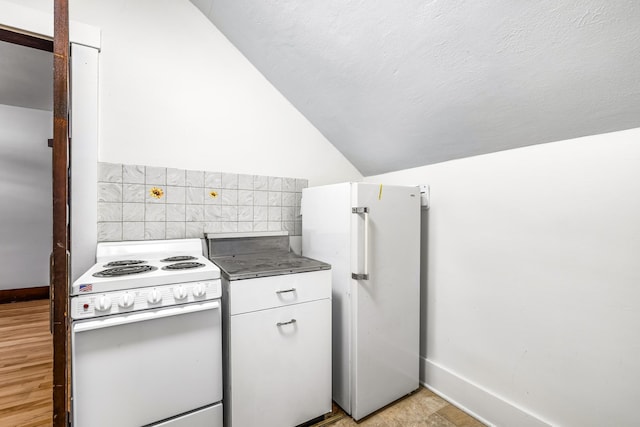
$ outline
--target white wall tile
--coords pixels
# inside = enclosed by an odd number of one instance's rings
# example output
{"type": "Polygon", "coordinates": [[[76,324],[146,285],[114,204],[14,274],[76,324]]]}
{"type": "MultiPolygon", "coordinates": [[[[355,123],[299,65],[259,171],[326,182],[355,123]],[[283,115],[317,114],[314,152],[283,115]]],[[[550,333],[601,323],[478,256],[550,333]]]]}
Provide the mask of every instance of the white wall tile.
{"type": "Polygon", "coordinates": [[[164,238],[171,239],[178,239],[186,237],[186,224],[183,222],[166,222],[166,237],[164,238]]]}
{"type": "Polygon", "coordinates": [[[253,229],[253,231],[268,231],[268,222],[264,221],[265,222],[254,222],[253,229]]]}
{"type": "Polygon", "coordinates": [[[220,221],[222,218],[222,207],[218,205],[205,205],[204,208],[204,217],[205,221],[220,221]]]}
{"type": "Polygon", "coordinates": [[[204,222],[186,222],[186,231],[185,238],[204,238],[204,222]]]}
{"type": "Polygon", "coordinates": [[[301,226],[297,213],[300,203],[300,190],[308,185],[308,181],[300,179],[190,170],[134,165],[123,165],[100,162],[98,166],[99,170],[98,195],[98,241],[107,241],[195,237],[202,238],[205,231],[248,231],[287,230],[292,235],[299,235],[301,226]],[[155,187],[161,190],[162,196],[158,198],[151,196],[151,189],[155,187]],[[216,197],[211,197],[211,192],[215,193],[216,197]]]}
{"type": "Polygon", "coordinates": [[[237,221],[238,217],[238,207],[236,206],[222,206],[221,217],[223,221],[237,221]]]}
{"type": "Polygon", "coordinates": [[[221,232],[237,232],[238,230],[238,223],[236,222],[221,222],[221,232]]]}
{"type": "Polygon", "coordinates": [[[122,202],[122,184],[114,183],[97,183],[98,191],[98,202],[122,202]]]}
{"type": "Polygon", "coordinates": [[[282,206],[295,206],[296,199],[295,198],[296,193],[292,192],[283,192],[282,195],[282,206]]]}
{"type": "Polygon", "coordinates": [[[110,163],[99,162],[97,170],[98,174],[98,182],[103,182],[122,183],[123,177],[123,169],[122,164],[118,164],[110,163]]]}
{"type": "Polygon", "coordinates": [[[232,173],[222,173],[222,188],[225,189],[238,189],[238,174],[232,173]]]}
{"type": "Polygon", "coordinates": [[[268,180],[268,189],[271,191],[282,191],[282,178],[280,177],[269,177],[268,180]]]}
{"type": "Polygon", "coordinates": [[[145,184],[152,185],[166,186],[166,168],[146,166],[145,169],[145,184]]]}
{"type": "Polygon", "coordinates": [[[123,203],[123,211],[122,220],[126,222],[131,222],[144,221],[144,215],[145,207],[144,203],[123,203]]]}
{"type": "Polygon", "coordinates": [[[265,176],[254,176],[254,190],[263,190],[265,191],[269,189],[269,177],[265,176]]]}
{"type": "Polygon", "coordinates": [[[282,191],[295,192],[296,190],[296,179],[294,178],[283,178],[282,181],[282,191]]]}
{"type": "Polygon", "coordinates": [[[222,231],[222,223],[220,222],[206,222],[204,228],[204,232],[207,233],[218,233],[222,231]]]}
{"type": "Polygon", "coordinates": [[[270,222],[273,221],[281,221],[282,219],[282,208],[280,207],[270,207],[272,206],[268,207],[268,219],[270,222]]]}
{"type": "Polygon", "coordinates": [[[123,240],[144,240],[144,222],[123,222],[123,240]]]}
{"type": "Polygon", "coordinates": [[[128,183],[145,184],[145,166],[135,165],[123,165],[123,183],[128,183]]]}
{"type": "Polygon", "coordinates": [[[253,206],[254,202],[254,191],[250,190],[238,190],[238,197],[237,204],[240,206],[253,206]]]}
{"type": "Polygon", "coordinates": [[[232,205],[237,206],[238,204],[238,190],[234,189],[227,189],[223,188],[221,191],[220,197],[220,201],[221,205],[232,205]]]}
{"type": "Polygon", "coordinates": [[[184,205],[186,201],[185,194],[185,187],[175,186],[166,186],[166,203],[176,204],[177,203],[184,205]]]}
{"type": "Polygon", "coordinates": [[[200,171],[186,170],[186,186],[197,187],[204,187],[204,183],[205,171],[200,171]]]}
{"type": "Polygon", "coordinates": [[[186,205],[186,221],[191,222],[205,221],[204,212],[204,205],[186,205]]]}
{"type": "Polygon", "coordinates": [[[268,227],[268,231],[281,231],[282,229],[282,222],[280,221],[269,221],[268,224],[267,229],[268,227]]]}
{"type": "Polygon", "coordinates": [[[132,203],[144,203],[145,199],[145,186],[142,184],[123,184],[123,202],[132,203]]]}
{"type": "Polygon", "coordinates": [[[237,231],[240,232],[248,232],[253,231],[253,222],[238,222],[237,231]]]}
{"type": "Polygon", "coordinates": [[[253,221],[253,206],[239,206],[238,209],[238,221],[253,221]]]}
{"type": "Polygon", "coordinates": [[[183,169],[167,168],[167,182],[166,182],[168,186],[185,186],[186,180],[186,171],[183,169]]]}
{"type": "Polygon", "coordinates": [[[166,205],[162,204],[146,204],[145,209],[145,221],[150,221],[154,222],[161,221],[166,221],[166,205]]]}
{"type": "Polygon", "coordinates": [[[267,191],[254,191],[254,205],[263,206],[268,206],[269,202],[269,196],[268,198],[269,192],[267,191]]]}
{"type": "Polygon", "coordinates": [[[186,219],[186,205],[182,204],[166,204],[166,220],[174,222],[175,221],[180,221],[184,222],[186,219]]]}
{"type": "Polygon", "coordinates": [[[254,176],[252,175],[251,175],[242,174],[238,175],[238,189],[247,190],[253,190],[254,188],[254,176]]]}
{"type": "Polygon", "coordinates": [[[98,241],[118,241],[122,240],[122,222],[98,222],[97,225],[98,241]]]}
{"type": "Polygon", "coordinates": [[[147,221],[145,224],[145,231],[144,236],[145,240],[149,240],[164,239],[166,238],[166,229],[165,222],[151,222],[147,221]]]}
{"type": "Polygon", "coordinates": [[[202,187],[186,187],[185,191],[186,201],[187,204],[193,204],[200,205],[204,204],[204,195],[205,197],[204,191],[202,187]]]}
{"type": "Polygon", "coordinates": [[[282,207],[282,220],[285,221],[294,221],[295,219],[295,212],[296,208],[294,207],[282,207]]]}
{"type": "Polygon", "coordinates": [[[222,188],[222,173],[220,172],[205,172],[205,181],[204,186],[214,188],[222,188]]]}
{"type": "Polygon", "coordinates": [[[123,218],[122,203],[114,203],[98,202],[97,217],[97,222],[121,222],[123,218]]]}
{"type": "Polygon", "coordinates": [[[268,196],[268,205],[271,206],[282,206],[282,193],[278,191],[269,191],[268,196]]]}
{"type": "Polygon", "coordinates": [[[266,222],[268,219],[268,207],[264,206],[254,206],[254,214],[253,221],[256,222],[266,222]]]}

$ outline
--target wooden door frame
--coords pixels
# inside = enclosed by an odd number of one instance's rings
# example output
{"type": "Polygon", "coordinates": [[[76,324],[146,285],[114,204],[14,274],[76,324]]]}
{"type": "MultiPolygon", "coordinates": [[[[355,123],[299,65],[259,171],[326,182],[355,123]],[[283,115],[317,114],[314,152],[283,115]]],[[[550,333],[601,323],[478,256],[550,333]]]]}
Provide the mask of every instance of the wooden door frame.
{"type": "Polygon", "coordinates": [[[10,43],[45,51],[49,52],[53,52],[53,41],[51,40],[9,30],[4,28],[0,28],[0,41],[4,41],[10,43]]]}
{"type": "Polygon", "coordinates": [[[53,150],[52,171],[53,183],[52,187],[53,197],[53,246],[51,268],[52,333],[53,337],[53,427],[68,427],[69,417],[69,399],[70,393],[68,368],[69,342],[69,321],[68,317],[69,297],[69,169],[69,56],[70,50],[68,0],[54,0],[53,75],[53,150]]]}
{"type": "MultiPolygon", "coordinates": [[[[62,126],[63,136],[54,134],[54,140],[60,140],[62,144],[54,142],[53,154],[59,163],[67,157],[60,152],[70,153],[70,147],[65,143],[71,131],[69,126],[70,102],[70,84],[69,75],[71,66],[69,62],[71,42],[76,43],[78,62],[75,75],[78,80],[75,103],[77,107],[75,129],[76,142],[74,150],[84,159],[75,172],[76,183],[74,208],[78,215],[74,222],[75,232],[74,239],[76,247],[76,270],[81,271],[94,264],[85,252],[94,252],[96,240],[96,215],[95,202],[97,195],[96,183],[97,177],[97,116],[98,76],[97,57],[101,47],[100,29],[80,22],[68,22],[68,0],[54,0],[54,15],[47,13],[33,14],[33,10],[15,3],[7,3],[7,7],[0,16],[0,29],[9,30],[9,41],[25,36],[38,46],[48,42],[54,50],[52,39],[58,42],[57,49],[61,49],[61,53],[54,57],[55,79],[66,80],[66,84],[58,85],[54,91],[54,102],[59,111],[54,111],[54,130],[59,116],[68,126],[62,126]],[[69,35],[69,25],[74,25],[74,33],[69,35]]],[[[54,417],[52,425],[67,427],[70,407],[69,368],[68,359],[70,348],[66,333],[69,329],[68,306],[69,287],[71,276],[66,259],[70,249],[68,239],[60,238],[61,233],[69,234],[63,226],[67,224],[66,211],[61,210],[71,195],[66,183],[67,169],[65,164],[60,168],[53,166],[52,174],[58,173],[58,178],[65,177],[65,193],[60,197],[54,188],[54,193],[59,203],[54,213],[54,252],[62,261],[55,264],[56,273],[51,269],[51,298],[57,301],[52,312],[52,328],[54,335],[54,417]]]]}

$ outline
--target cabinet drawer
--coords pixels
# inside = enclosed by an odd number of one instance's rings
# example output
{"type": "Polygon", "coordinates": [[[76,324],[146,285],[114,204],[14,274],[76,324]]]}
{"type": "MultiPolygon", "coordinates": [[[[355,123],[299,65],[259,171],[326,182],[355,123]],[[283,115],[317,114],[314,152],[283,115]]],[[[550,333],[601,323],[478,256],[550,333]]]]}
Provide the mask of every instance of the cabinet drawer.
{"type": "Polygon", "coordinates": [[[233,315],[305,302],[331,297],[331,269],[318,271],[232,281],[229,286],[229,313],[233,315]]]}
{"type": "Polygon", "coordinates": [[[292,427],[320,416],[331,411],[331,300],[325,299],[249,313],[231,317],[230,328],[230,394],[225,395],[226,403],[231,405],[231,426],[236,427],[292,427]]]}

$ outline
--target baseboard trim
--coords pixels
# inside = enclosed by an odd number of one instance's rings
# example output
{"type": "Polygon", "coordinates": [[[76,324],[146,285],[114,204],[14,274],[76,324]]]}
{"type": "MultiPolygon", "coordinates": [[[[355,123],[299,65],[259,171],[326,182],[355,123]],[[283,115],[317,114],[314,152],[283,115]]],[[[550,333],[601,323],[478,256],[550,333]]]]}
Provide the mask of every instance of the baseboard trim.
{"type": "Polygon", "coordinates": [[[443,398],[484,423],[490,426],[548,427],[553,426],[550,423],[502,398],[428,359],[421,357],[421,369],[424,374],[421,380],[421,384],[443,398]]]}
{"type": "Polygon", "coordinates": [[[37,287],[16,289],[4,290],[0,290],[0,304],[45,299],[49,298],[49,286],[43,286],[41,287],[37,287]]]}

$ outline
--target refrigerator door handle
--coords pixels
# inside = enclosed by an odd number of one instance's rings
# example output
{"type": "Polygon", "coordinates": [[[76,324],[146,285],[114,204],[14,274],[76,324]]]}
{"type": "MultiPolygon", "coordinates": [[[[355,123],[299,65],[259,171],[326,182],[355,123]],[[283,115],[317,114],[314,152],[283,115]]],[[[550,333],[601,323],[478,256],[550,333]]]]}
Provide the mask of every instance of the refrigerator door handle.
{"type": "Polygon", "coordinates": [[[352,207],[352,214],[362,214],[364,217],[364,235],[363,242],[364,248],[363,273],[352,273],[351,275],[354,280],[369,280],[368,265],[368,257],[369,224],[369,207],[352,207]]]}

